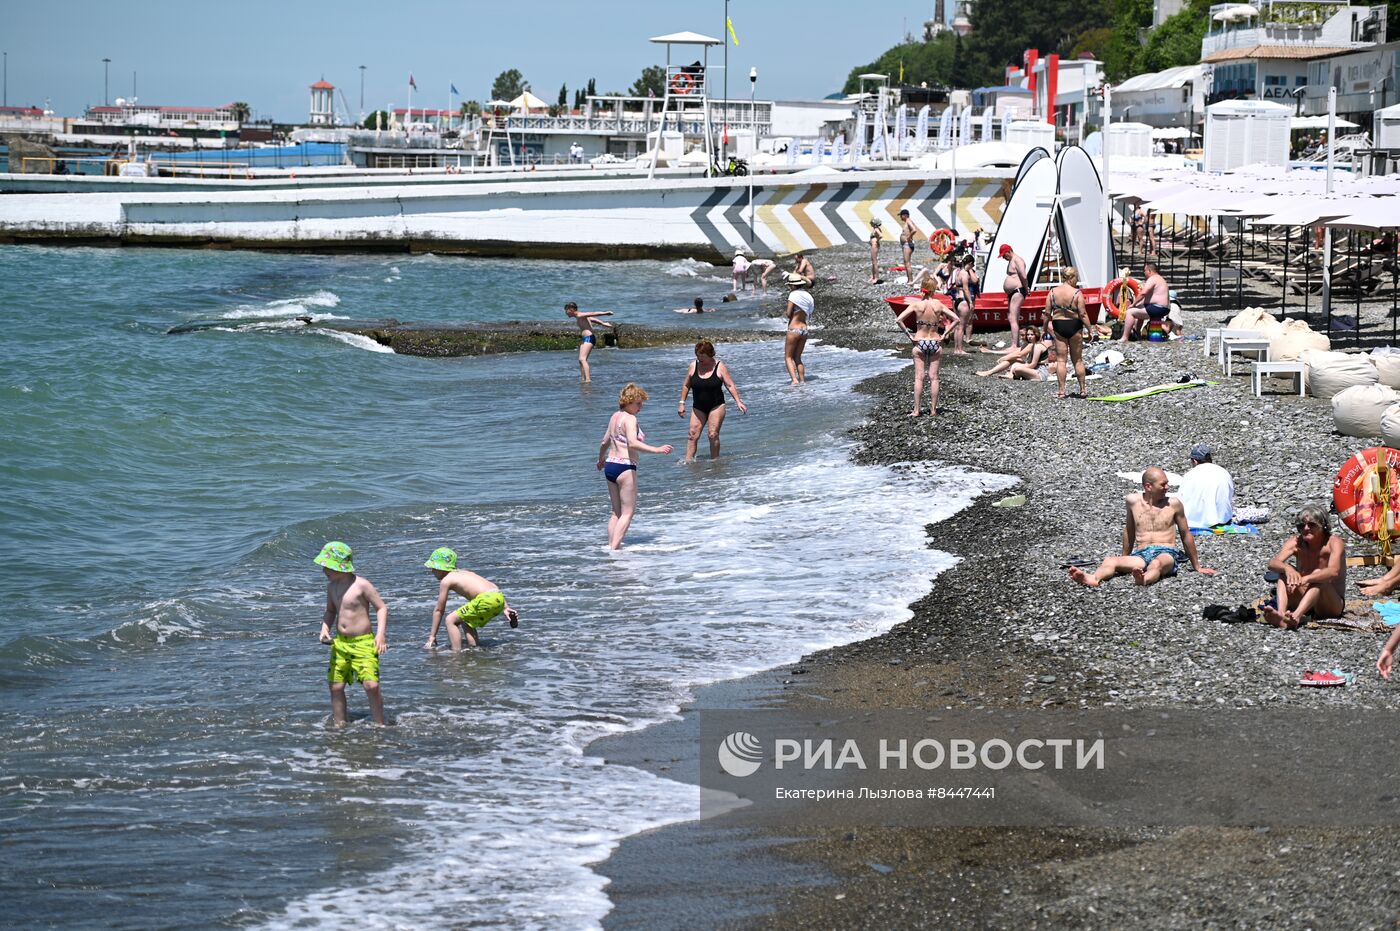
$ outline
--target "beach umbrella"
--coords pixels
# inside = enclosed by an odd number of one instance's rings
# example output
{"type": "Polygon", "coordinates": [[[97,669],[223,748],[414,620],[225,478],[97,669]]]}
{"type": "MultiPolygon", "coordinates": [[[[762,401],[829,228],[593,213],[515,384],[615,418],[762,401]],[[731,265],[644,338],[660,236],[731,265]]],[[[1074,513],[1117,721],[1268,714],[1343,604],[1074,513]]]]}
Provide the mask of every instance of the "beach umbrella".
{"type": "MultiPolygon", "coordinates": [[[[1326,129],[1328,125],[1328,118],[1324,115],[1302,117],[1296,116],[1290,119],[1290,126],[1291,130],[1314,129],[1326,129]]],[[[1336,116],[1334,123],[1335,127],[1341,129],[1357,128],[1359,124],[1336,116]]]]}
{"type": "Polygon", "coordinates": [[[526,90],[519,96],[510,101],[508,105],[512,108],[517,109],[529,110],[536,109],[548,109],[548,103],[526,90]]]}

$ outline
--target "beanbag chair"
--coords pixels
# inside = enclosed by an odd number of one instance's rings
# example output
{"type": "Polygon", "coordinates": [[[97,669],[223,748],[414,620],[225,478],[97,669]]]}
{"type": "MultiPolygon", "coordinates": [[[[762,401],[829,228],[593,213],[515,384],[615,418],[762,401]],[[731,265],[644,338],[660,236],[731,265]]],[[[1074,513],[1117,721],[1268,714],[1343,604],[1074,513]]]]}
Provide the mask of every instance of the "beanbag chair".
{"type": "Polygon", "coordinates": [[[1377,437],[1382,435],[1382,416],[1400,401],[1400,394],[1393,389],[1379,384],[1349,386],[1332,397],[1332,403],[1335,425],[1338,432],[1344,435],[1358,437],[1377,437]]]}
{"type": "Polygon", "coordinates": [[[1381,416],[1380,427],[1380,434],[1383,439],[1384,445],[1394,448],[1400,448],[1400,402],[1388,408],[1381,416]]]}
{"type": "MultiPolygon", "coordinates": [[[[1326,351],[1330,349],[1330,341],[1325,334],[1314,331],[1303,320],[1286,320],[1270,333],[1270,360],[1275,361],[1297,361],[1304,351],[1312,349],[1326,351]]],[[[1390,386],[1400,388],[1400,383],[1390,386]]]]}
{"type": "Polygon", "coordinates": [[[1230,329],[1236,329],[1261,331],[1271,334],[1280,327],[1279,321],[1267,311],[1261,308],[1246,308],[1229,320],[1226,326],[1230,329]]]}
{"type": "Polygon", "coordinates": [[[1356,354],[1315,350],[1306,350],[1300,357],[1307,368],[1308,393],[1314,397],[1329,399],[1349,387],[1360,385],[1375,385],[1379,379],[1376,368],[1368,356],[1356,354]]]}
{"type": "Polygon", "coordinates": [[[1371,360],[1377,369],[1380,383],[1389,387],[1400,389],[1400,351],[1389,347],[1382,347],[1372,351],[1371,360]]]}

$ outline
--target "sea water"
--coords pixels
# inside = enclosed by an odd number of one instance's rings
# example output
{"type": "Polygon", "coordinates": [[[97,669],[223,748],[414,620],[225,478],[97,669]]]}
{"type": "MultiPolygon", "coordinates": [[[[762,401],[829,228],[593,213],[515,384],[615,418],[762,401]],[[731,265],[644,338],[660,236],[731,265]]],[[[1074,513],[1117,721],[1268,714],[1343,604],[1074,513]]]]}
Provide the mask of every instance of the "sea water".
{"type": "Polygon", "coordinates": [[[666,718],[699,684],[791,662],[810,649],[870,637],[898,623],[951,558],[926,548],[923,529],[1002,480],[934,466],[897,469],[853,466],[846,432],[865,415],[854,384],[904,363],[888,355],[809,345],[809,384],[790,388],[777,341],[720,346],[751,411],[728,410],[722,460],[679,465],[687,421],[675,414],[689,349],[595,350],[593,386],[580,386],[572,352],[447,359],[410,358],[317,324],[339,318],[423,321],[564,320],[564,300],[644,324],[772,328],[781,297],[749,298],[702,317],[672,315],[699,294],[717,308],[729,278],[703,262],[572,263],[395,256],[326,257],[185,251],[0,248],[0,431],[7,451],[0,459],[0,593],[6,606],[0,681],[0,790],[7,920],[19,926],[178,928],[199,925],[558,928],[595,926],[609,909],[604,880],[591,869],[623,836],[696,813],[696,789],[584,755],[591,739],[666,718]],[[371,726],[360,687],[349,687],[350,726],[329,727],[325,647],[317,642],[326,581],[311,559],[328,539],[344,539],[389,605],[389,645],[380,673],[390,728],[371,726]],[[502,588],[522,614],[519,630],[493,620],[478,652],[425,651],[436,582],[422,562],[443,544],[502,588]],[[650,443],[676,445],[672,456],[642,456],[639,514],[621,553],[604,549],[608,502],[595,451],[621,386],[632,380],[652,393],[640,418],[650,443]],[[179,335],[169,329],[191,323],[215,326],[179,335]]]}

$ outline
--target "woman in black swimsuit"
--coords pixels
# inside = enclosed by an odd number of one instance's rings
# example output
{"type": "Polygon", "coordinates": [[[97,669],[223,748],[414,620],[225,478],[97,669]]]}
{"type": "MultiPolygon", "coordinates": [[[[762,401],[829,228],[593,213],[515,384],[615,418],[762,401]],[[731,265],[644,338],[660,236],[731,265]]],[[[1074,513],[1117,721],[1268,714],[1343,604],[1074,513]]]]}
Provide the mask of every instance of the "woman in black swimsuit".
{"type": "Polygon", "coordinates": [[[1077,398],[1087,397],[1086,372],[1082,357],[1083,331],[1087,330],[1092,340],[1096,334],[1090,323],[1082,294],[1078,286],[1078,273],[1074,267],[1068,266],[1061,269],[1062,283],[1051,291],[1047,300],[1050,324],[1055,336],[1057,351],[1055,369],[1058,385],[1058,398],[1066,398],[1066,360],[1072,360],[1079,388],[1077,398]]]}
{"type": "Polygon", "coordinates": [[[685,417],[685,400],[688,393],[692,394],[692,409],[688,435],[687,450],[683,461],[690,462],[696,458],[698,443],[702,431],[708,426],[710,457],[717,460],[720,453],[720,432],[726,413],[724,390],[728,388],[742,414],[748,411],[727,367],[715,359],[715,348],[709,340],[700,340],[695,347],[696,359],[690,365],[683,383],[677,412],[680,417],[685,417]]]}

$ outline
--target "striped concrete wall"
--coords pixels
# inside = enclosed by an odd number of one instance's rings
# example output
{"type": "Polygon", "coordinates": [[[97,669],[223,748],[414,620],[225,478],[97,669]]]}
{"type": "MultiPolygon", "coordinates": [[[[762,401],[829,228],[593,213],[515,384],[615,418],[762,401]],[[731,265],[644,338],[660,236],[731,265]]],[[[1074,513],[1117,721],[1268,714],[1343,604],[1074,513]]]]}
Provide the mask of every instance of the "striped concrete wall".
{"type": "Polygon", "coordinates": [[[994,229],[1000,219],[1012,172],[983,172],[983,176],[958,179],[957,220],[953,219],[952,187],[946,173],[872,171],[825,176],[764,176],[748,179],[609,179],[317,190],[59,194],[12,194],[0,197],[0,240],[49,242],[111,240],[120,242],[320,249],[410,250],[484,254],[576,256],[684,254],[702,257],[731,256],[736,246],[751,244],[756,254],[782,254],[868,240],[870,219],[882,218],[888,242],[898,238],[898,210],[907,208],[923,236],[950,225],[965,235],[975,228],[994,229]]]}

